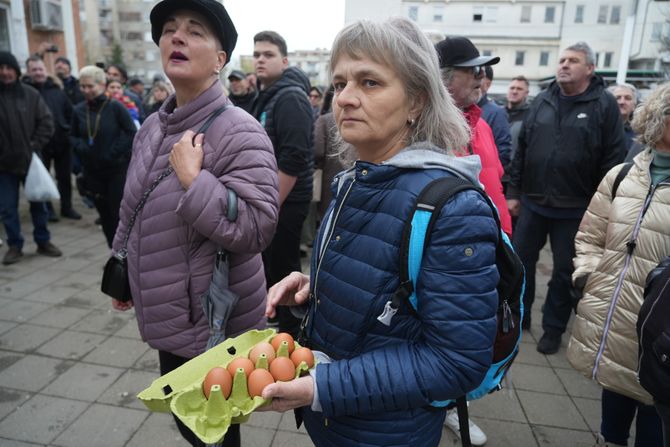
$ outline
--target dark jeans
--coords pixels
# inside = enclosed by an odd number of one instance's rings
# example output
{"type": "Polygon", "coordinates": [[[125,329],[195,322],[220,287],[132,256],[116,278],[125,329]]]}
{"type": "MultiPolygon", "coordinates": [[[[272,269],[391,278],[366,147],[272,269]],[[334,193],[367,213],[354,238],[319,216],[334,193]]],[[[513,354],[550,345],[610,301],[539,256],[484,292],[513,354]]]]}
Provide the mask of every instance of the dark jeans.
{"type": "Polygon", "coordinates": [[[102,228],[109,247],[111,248],[113,240],[119,220],[119,209],[123,194],[123,190],[125,182],[127,166],[124,166],[108,170],[91,173],[85,172],[85,183],[88,189],[95,194],[94,202],[97,210],[100,216],[102,228]]]}
{"type": "Polygon", "coordinates": [[[662,425],[664,443],[664,447],[670,447],[670,405],[666,404],[667,403],[656,402],[655,405],[657,411],[661,419],[662,425]]]}
{"type": "MultiPolygon", "coordinates": [[[[300,250],[300,244],[303,224],[308,213],[309,202],[284,202],[280,209],[277,229],[270,245],[263,253],[263,258],[267,287],[269,288],[294,271],[301,271],[300,250]]],[[[277,310],[279,331],[288,332],[294,336],[298,336],[301,321],[293,315],[288,307],[280,306],[277,310]]]]}
{"type": "MultiPolygon", "coordinates": [[[[19,188],[23,177],[3,172],[0,175],[0,215],[6,231],[8,245],[22,249],[24,241],[21,231],[19,211],[19,188]]],[[[48,217],[48,212],[45,202],[30,202],[30,210],[33,226],[33,239],[39,245],[50,241],[50,234],[47,227],[48,217]]]]}
{"type": "MultiPolygon", "coordinates": [[[[191,359],[184,358],[167,352],[158,350],[159,358],[160,374],[163,375],[176,369],[191,359]]],[[[222,447],[240,447],[241,443],[240,430],[239,424],[231,424],[222,441],[215,445],[222,447]]],[[[187,427],[175,416],[173,415],[180,433],[193,447],[203,447],[206,445],[187,427]]]]}
{"type": "Polygon", "coordinates": [[[72,181],[71,177],[72,171],[72,150],[69,144],[65,144],[60,147],[49,147],[44,149],[42,159],[48,171],[50,170],[52,161],[54,165],[54,170],[56,175],[57,185],[60,196],[61,214],[72,210],[72,181]]]}
{"type": "Polygon", "coordinates": [[[513,238],[513,244],[516,251],[523,263],[526,271],[526,286],[524,298],[524,312],[530,315],[531,310],[535,297],[536,266],[540,252],[549,236],[553,258],[553,268],[546,299],[543,309],[543,330],[554,335],[559,335],[564,332],[572,311],[572,301],[570,293],[572,286],[571,276],[574,270],[572,261],[575,255],[575,238],[581,219],[554,219],[545,217],[530,210],[523,205],[515,228],[513,238]]]}
{"type": "Polygon", "coordinates": [[[623,445],[627,445],[633,419],[636,418],[636,432],[635,447],[663,447],[663,441],[661,420],[653,405],[645,405],[633,399],[609,390],[603,389],[601,402],[602,410],[601,433],[607,442],[623,445]]]}

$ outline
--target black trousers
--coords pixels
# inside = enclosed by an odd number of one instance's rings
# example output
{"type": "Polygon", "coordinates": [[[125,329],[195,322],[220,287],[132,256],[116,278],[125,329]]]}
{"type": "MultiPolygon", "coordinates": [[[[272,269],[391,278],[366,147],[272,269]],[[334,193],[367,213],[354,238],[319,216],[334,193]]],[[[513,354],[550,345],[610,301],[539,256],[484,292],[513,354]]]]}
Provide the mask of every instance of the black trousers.
{"type": "Polygon", "coordinates": [[[543,216],[534,212],[522,205],[521,212],[514,231],[513,240],[513,245],[523,264],[526,272],[526,286],[524,298],[524,312],[529,315],[535,298],[535,280],[536,266],[540,252],[549,236],[553,258],[553,268],[546,299],[543,309],[543,330],[554,335],[561,335],[565,330],[572,311],[573,305],[570,292],[572,285],[571,276],[574,270],[572,261],[575,256],[575,238],[581,219],[554,219],[543,216]]]}
{"type": "MultiPolygon", "coordinates": [[[[158,350],[159,358],[160,374],[163,375],[176,369],[191,359],[184,358],[167,352],[158,350]]],[[[241,447],[240,427],[239,424],[232,424],[221,442],[216,446],[225,447],[241,447]]],[[[206,445],[187,427],[173,414],[177,427],[182,436],[194,447],[205,447],[206,445]]]]}
{"type": "Polygon", "coordinates": [[[91,173],[84,170],[85,183],[87,188],[94,194],[94,202],[97,210],[100,216],[102,228],[109,247],[111,248],[113,240],[119,220],[119,209],[123,194],[123,190],[126,178],[127,164],[119,167],[91,173]]]}
{"type": "MultiPolygon", "coordinates": [[[[263,253],[263,258],[267,287],[269,288],[294,271],[301,271],[300,244],[303,224],[308,213],[309,202],[284,202],[280,209],[277,229],[271,244],[263,253]]],[[[279,331],[290,333],[294,338],[298,336],[300,328],[300,319],[296,318],[287,307],[281,306],[277,310],[279,331]]]]}
{"type": "Polygon", "coordinates": [[[59,145],[55,143],[51,143],[43,150],[42,159],[48,171],[51,169],[52,161],[56,176],[57,186],[60,196],[61,214],[69,212],[72,208],[72,181],[71,177],[72,171],[72,148],[67,142],[59,145]]]}

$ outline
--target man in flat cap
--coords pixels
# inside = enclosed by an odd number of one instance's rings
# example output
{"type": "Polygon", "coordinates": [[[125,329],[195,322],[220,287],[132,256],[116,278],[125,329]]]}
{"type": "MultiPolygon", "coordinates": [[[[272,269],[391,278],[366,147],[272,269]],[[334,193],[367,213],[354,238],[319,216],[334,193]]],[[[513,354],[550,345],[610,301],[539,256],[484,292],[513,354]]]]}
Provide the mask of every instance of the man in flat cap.
{"type": "Polygon", "coordinates": [[[250,88],[249,82],[245,73],[239,70],[234,70],[228,75],[228,79],[230,88],[230,93],[229,98],[234,104],[249,113],[251,113],[252,108],[257,96],[257,93],[255,89],[250,88]]]}

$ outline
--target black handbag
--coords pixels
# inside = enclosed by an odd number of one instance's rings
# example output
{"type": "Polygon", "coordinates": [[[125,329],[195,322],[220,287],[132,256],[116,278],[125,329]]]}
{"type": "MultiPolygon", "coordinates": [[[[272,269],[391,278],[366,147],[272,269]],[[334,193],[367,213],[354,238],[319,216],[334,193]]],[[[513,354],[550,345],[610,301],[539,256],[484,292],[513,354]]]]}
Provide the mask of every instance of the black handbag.
{"type": "MultiPolygon", "coordinates": [[[[101,284],[101,291],[105,294],[121,302],[126,302],[132,299],[128,278],[127,247],[131,231],[138,215],[152,191],[156,188],[161,181],[173,172],[172,166],[170,166],[160,174],[143,194],[132,214],[128,225],[121,249],[110,257],[104,268],[101,284]]],[[[205,132],[219,115],[227,109],[233,106],[227,105],[215,110],[195,135],[205,132]]]]}

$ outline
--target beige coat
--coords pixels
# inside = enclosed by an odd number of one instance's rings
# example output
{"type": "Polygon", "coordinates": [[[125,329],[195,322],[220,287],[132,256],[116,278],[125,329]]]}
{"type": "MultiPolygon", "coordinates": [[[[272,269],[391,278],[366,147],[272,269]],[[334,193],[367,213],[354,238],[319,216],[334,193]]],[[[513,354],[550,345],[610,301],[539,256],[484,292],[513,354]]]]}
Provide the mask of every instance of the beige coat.
{"type": "Polygon", "coordinates": [[[614,202],[611,196],[613,182],[622,165],[616,166],[606,174],[591,201],[576,237],[576,251],[574,279],[588,275],[583,297],[579,304],[567,352],[568,359],[574,367],[588,377],[596,380],[605,388],[630,397],[647,404],[652,404],[652,398],[639,384],[637,379],[638,343],[636,332],[637,315],[643,300],[644,283],[648,272],[670,254],[670,183],[660,184],[651,192],[649,168],[652,158],[651,151],[647,149],[634,158],[634,166],[620,184],[614,202]],[[626,243],[635,237],[639,226],[633,256],[628,255],[626,243]],[[644,204],[650,200],[647,211],[642,215],[644,204]]]}

